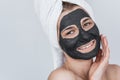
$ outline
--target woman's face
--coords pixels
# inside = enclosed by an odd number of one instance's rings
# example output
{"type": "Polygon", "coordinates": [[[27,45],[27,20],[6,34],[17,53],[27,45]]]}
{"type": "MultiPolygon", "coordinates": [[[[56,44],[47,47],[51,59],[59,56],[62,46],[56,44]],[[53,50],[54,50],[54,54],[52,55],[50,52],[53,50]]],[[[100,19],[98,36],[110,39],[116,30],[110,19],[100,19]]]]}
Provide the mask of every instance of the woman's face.
{"type": "Polygon", "coordinates": [[[89,15],[85,10],[80,7],[77,6],[75,7],[71,10],[64,11],[60,16],[58,22],[58,39],[60,46],[65,53],[71,57],[75,59],[90,59],[97,55],[98,52],[100,48],[100,40],[99,31],[96,25],[89,15]]]}

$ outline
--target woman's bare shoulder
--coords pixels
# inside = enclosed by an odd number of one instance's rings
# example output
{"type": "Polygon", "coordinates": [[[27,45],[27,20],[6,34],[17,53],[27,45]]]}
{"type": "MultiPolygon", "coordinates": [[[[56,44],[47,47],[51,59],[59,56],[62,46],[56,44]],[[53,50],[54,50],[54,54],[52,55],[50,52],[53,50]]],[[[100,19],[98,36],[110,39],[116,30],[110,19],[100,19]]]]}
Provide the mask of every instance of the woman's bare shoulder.
{"type": "Polygon", "coordinates": [[[107,79],[110,80],[120,80],[120,66],[115,64],[109,64],[106,71],[107,79]]]}
{"type": "Polygon", "coordinates": [[[51,73],[48,78],[48,80],[75,80],[75,75],[70,71],[66,70],[63,68],[59,68],[55,70],[51,72],[51,73]]]}

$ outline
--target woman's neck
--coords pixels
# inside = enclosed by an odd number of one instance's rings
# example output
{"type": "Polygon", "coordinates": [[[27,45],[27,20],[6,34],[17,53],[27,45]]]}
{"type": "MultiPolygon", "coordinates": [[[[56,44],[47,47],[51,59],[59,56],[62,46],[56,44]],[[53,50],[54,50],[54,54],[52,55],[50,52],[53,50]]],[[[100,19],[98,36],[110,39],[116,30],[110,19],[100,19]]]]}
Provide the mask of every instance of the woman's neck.
{"type": "Polygon", "coordinates": [[[66,56],[65,64],[64,65],[65,69],[66,69],[71,71],[79,77],[85,80],[87,80],[88,75],[90,67],[91,67],[93,60],[94,59],[86,60],[74,59],[70,58],[72,57],[66,56]]]}

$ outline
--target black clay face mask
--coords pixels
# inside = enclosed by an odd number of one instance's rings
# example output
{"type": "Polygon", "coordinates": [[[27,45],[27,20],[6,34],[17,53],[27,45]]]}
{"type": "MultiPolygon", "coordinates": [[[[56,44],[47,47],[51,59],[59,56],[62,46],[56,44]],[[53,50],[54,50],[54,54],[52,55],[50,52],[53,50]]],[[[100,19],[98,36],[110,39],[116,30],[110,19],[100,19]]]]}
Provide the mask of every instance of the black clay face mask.
{"type": "Polygon", "coordinates": [[[87,60],[92,58],[96,56],[100,48],[100,38],[99,31],[95,23],[94,23],[93,27],[88,30],[87,31],[82,28],[81,20],[86,17],[89,17],[91,20],[90,16],[83,10],[81,9],[77,9],[73,11],[63,17],[60,23],[60,27],[59,32],[60,30],[59,39],[59,43],[61,47],[67,54],[68,55],[73,58],[76,59],[82,59],[87,60]],[[78,29],[79,32],[78,35],[73,38],[63,38],[61,34],[62,31],[69,26],[71,25],[76,25],[78,29]],[[85,49],[92,46],[88,44],[92,43],[90,44],[94,43],[91,41],[94,41],[95,47],[90,51],[86,53],[80,52],[82,51],[76,50],[78,49],[82,46],[83,49],[86,50],[88,49],[85,49]]]}

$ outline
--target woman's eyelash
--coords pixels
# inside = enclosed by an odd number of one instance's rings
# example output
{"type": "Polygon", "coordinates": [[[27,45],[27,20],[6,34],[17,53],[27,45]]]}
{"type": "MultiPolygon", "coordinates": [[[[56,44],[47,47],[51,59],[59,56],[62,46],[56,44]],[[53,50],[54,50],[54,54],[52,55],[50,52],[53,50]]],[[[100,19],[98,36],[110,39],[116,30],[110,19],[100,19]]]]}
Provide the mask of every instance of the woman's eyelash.
{"type": "Polygon", "coordinates": [[[87,26],[91,24],[91,22],[88,22],[83,25],[86,26],[87,26]]]}
{"type": "Polygon", "coordinates": [[[74,33],[74,30],[72,30],[68,32],[65,34],[68,35],[74,33]]]}

